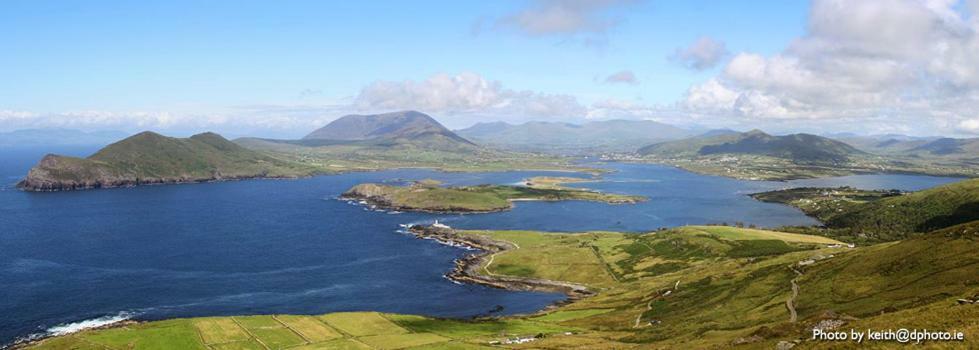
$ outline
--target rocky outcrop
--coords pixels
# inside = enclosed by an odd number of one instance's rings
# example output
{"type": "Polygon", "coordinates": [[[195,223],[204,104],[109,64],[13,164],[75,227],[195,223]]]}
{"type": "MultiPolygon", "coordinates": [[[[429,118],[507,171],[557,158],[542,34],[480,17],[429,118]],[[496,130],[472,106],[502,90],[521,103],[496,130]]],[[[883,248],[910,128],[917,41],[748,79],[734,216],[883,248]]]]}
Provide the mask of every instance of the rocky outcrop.
{"type": "Polygon", "coordinates": [[[485,260],[491,255],[511,249],[518,248],[509,243],[493,240],[487,237],[475,235],[463,235],[450,228],[415,225],[409,228],[409,232],[422,239],[431,239],[450,245],[467,247],[478,251],[455,261],[455,265],[452,271],[446,274],[447,278],[456,282],[478,284],[503,289],[520,291],[560,292],[568,295],[569,299],[574,300],[595,294],[585,286],[567,282],[530,278],[490,275],[483,274],[480,270],[485,260]]]}
{"type": "Polygon", "coordinates": [[[137,182],[136,178],[122,174],[106,164],[85,159],[48,154],[33,168],[29,172],[26,178],[17,184],[18,188],[30,191],[52,191],[134,186],[137,182]]]}

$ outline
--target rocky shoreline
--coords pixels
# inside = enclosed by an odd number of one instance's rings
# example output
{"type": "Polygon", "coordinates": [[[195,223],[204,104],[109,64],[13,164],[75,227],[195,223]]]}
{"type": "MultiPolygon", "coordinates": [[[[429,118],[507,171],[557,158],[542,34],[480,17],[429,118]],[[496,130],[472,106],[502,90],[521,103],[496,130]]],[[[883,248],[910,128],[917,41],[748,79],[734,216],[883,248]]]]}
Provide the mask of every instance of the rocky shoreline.
{"type": "Polygon", "coordinates": [[[519,291],[559,292],[568,296],[566,303],[596,294],[585,286],[573,283],[540,279],[489,275],[479,272],[487,258],[494,254],[517,248],[510,243],[493,240],[487,237],[474,235],[460,235],[454,229],[432,226],[414,225],[408,228],[408,232],[421,239],[431,239],[445,244],[464,247],[478,251],[455,261],[454,268],[444,276],[450,280],[461,283],[470,283],[508,290],[519,291]]]}
{"type": "Polygon", "coordinates": [[[283,176],[255,175],[253,176],[218,176],[203,178],[129,178],[105,180],[101,179],[92,181],[74,181],[70,182],[60,181],[42,181],[35,179],[27,178],[17,183],[16,188],[24,191],[33,192],[53,192],[86,190],[116,188],[128,188],[140,186],[163,185],[190,184],[260,179],[294,179],[299,177],[283,176]]]}

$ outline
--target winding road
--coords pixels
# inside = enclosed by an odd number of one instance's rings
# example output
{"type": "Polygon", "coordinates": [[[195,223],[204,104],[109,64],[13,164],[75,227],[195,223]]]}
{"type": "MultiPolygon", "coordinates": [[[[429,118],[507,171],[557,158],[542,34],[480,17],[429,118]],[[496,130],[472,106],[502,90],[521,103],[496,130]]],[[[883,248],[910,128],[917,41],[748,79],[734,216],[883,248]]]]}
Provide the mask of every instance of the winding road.
{"type": "Polygon", "coordinates": [[[797,312],[794,305],[799,293],[799,286],[796,280],[804,274],[791,266],[789,266],[789,269],[796,273],[798,276],[794,278],[790,281],[792,290],[792,293],[790,298],[786,300],[786,305],[790,313],[790,318],[789,322],[793,323],[797,322],[797,312]]]}

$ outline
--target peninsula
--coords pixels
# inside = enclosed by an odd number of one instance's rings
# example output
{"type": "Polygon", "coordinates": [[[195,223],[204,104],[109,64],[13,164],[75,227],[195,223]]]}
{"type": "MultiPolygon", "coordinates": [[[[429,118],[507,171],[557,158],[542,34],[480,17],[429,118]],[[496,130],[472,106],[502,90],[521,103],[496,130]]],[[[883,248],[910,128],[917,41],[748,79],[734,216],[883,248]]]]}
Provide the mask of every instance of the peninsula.
{"type": "Polygon", "coordinates": [[[752,197],[762,201],[780,203],[794,206],[823,223],[824,227],[807,227],[787,228],[795,231],[817,234],[860,243],[874,243],[894,241],[979,219],[979,179],[969,179],[919,191],[906,193],[893,190],[874,191],[860,190],[847,187],[837,188],[798,188],[756,193],[752,197]]]}

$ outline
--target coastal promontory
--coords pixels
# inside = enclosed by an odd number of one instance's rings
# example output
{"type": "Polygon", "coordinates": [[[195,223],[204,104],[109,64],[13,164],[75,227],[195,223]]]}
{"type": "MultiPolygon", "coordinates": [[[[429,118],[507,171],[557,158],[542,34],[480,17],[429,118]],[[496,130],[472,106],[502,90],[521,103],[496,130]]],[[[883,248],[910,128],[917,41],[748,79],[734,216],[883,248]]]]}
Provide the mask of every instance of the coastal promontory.
{"type": "Polygon", "coordinates": [[[22,189],[30,191],[53,191],[136,186],[150,184],[185,183],[254,178],[279,178],[309,175],[314,172],[311,168],[246,149],[214,133],[204,133],[185,138],[173,138],[150,132],[142,132],[105,147],[87,158],[80,158],[48,154],[38,163],[17,186],[22,189]]]}

